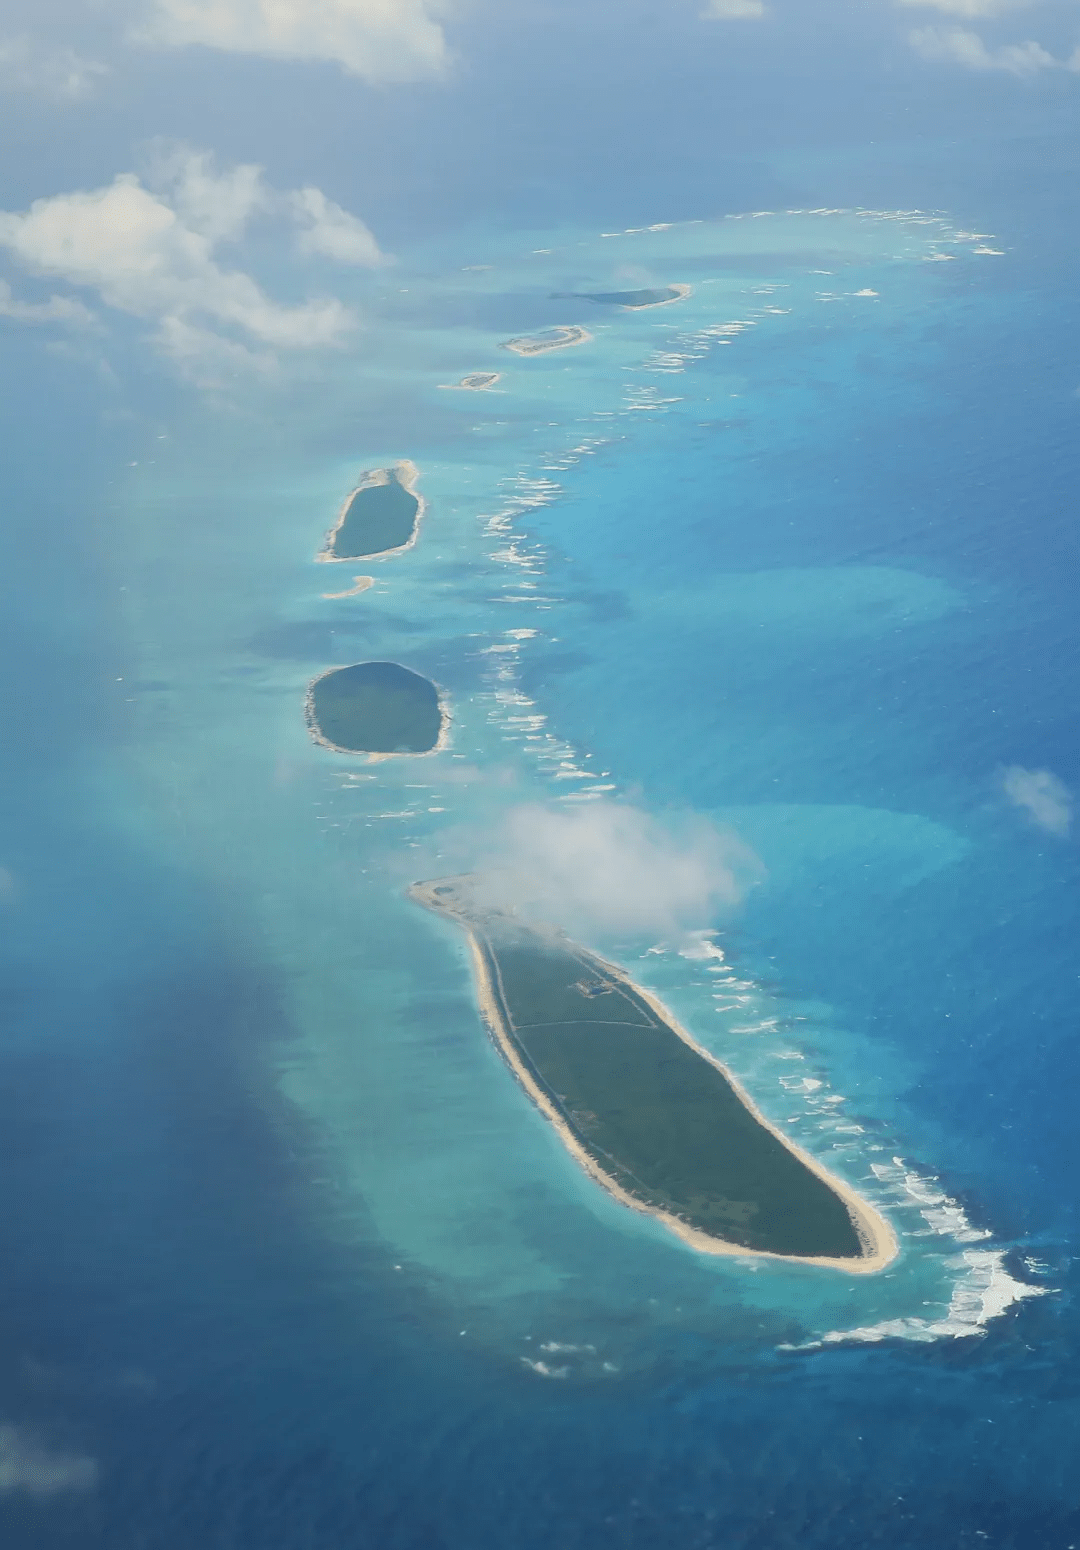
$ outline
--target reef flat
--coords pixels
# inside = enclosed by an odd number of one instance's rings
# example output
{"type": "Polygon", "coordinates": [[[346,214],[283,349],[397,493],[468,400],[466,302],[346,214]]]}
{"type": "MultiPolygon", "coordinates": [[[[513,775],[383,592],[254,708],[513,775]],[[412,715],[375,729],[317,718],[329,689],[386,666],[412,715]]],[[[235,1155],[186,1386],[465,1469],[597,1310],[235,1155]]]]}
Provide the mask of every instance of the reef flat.
{"type": "Polygon", "coordinates": [[[328,671],[310,683],[304,708],[308,727],[315,742],[334,751],[380,755],[423,754],[441,747],[450,722],[435,685],[428,679],[394,662],[368,662],[328,671]]]}
{"type": "Polygon", "coordinates": [[[419,523],[426,505],[414,490],[420,472],[410,461],[404,460],[392,466],[369,471],[346,500],[317,557],[320,562],[342,561],[387,554],[407,548],[415,541],[419,523]]]}
{"type": "Polygon", "coordinates": [[[530,925],[484,903],[475,878],[460,877],[416,884],[408,892],[415,901],[457,923],[468,933],[482,1014],[500,1051],[519,1080],[584,1168],[622,1202],[657,1217],[696,1248],[708,1252],[770,1255],[863,1272],[879,1269],[894,1257],[897,1243],[888,1224],[871,1206],[765,1120],[725,1067],[694,1042],[662,1005],[617,968],[552,928],[530,925]]]}

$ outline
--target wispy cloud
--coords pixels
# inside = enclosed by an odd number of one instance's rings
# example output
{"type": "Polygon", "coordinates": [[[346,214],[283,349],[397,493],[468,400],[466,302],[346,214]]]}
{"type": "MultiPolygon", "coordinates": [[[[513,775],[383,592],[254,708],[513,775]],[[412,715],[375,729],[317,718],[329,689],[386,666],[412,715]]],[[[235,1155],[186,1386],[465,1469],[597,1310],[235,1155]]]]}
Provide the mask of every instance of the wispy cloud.
{"type": "Polygon", "coordinates": [[[967,19],[990,18],[1030,5],[1031,0],[898,0],[898,3],[909,6],[934,9],[945,14],[967,19]]]}
{"type": "MultiPolygon", "coordinates": [[[[238,241],[255,214],[289,222],[299,251],[326,256],[340,263],[374,265],[385,261],[367,227],[314,188],[281,195],[265,184],[260,167],[247,165],[219,171],[210,156],[181,148],[158,157],[148,187],[133,172],[119,174],[109,186],[39,199],[24,212],[0,212],[0,243],[25,270],[96,294],[105,306],[154,323],[156,346],[196,376],[272,364],[278,352],[338,346],[356,328],[356,315],[336,297],[323,297],[290,306],[274,301],[248,272],[222,264],[216,251],[222,243],[238,241]]],[[[85,321],[86,307],[76,299],[54,296],[44,303],[16,300],[7,286],[0,296],[0,311],[24,321],[85,321]]]]}
{"type": "Polygon", "coordinates": [[[370,81],[401,82],[438,76],[445,71],[450,56],[439,18],[447,7],[438,0],[154,0],[144,20],[133,35],[136,41],[166,47],[201,45],[213,49],[285,59],[336,62],[348,73],[370,81]]]}
{"type": "Polygon", "coordinates": [[[574,806],[526,804],[510,809],[498,830],[475,847],[472,863],[483,875],[482,892],[489,902],[586,936],[628,934],[678,938],[712,923],[718,910],[732,907],[761,875],[760,863],[736,836],[720,832],[701,816],[687,815],[663,822],[634,807],[616,802],[593,801],[574,806]]]}
{"type": "Polygon", "coordinates": [[[1061,67],[1062,63],[1036,42],[1030,40],[990,49],[976,33],[960,28],[948,29],[930,27],[914,30],[908,38],[916,51],[931,62],[956,64],[977,71],[1005,71],[1029,79],[1044,69],[1061,67]]]}
{"type": "Polygon", "coordinates": [[[766,8],[762,0],[710,0],[701,14],[703,19],[712,20],[753,20],[763,18],[766,13],[766,8]]]}
{"type": "Polygon", "coordinates": [[[0,1425],[0,1496],[21,1492],[37,1496],[51,1496],[59,1493],[91,1490],[97,1481],[97,1466],[94,1460],[88,1457],[51,1450],[43,1446],[23,1428],[9,1425],[0,1425]]]}
{"type": "Polygon", "coordinates": [[[1048,832],[1063,837],[1069,833],[1072,820],[1073,798],[1068,786],[1048,770],[1033,770],[1020,766],[1009,766],[1003,773],[1004,791],[1009,800],[1028,813],[1033,822],[1048,832]]]}
{"type": "Polygon", "coordinates": [[[79,99],[88,95],[110,71],[107,65],[84,57],[69,47],[58,48],[47,42],[21,35],[0,40],[0,84],[9,91],[27,92],[60,99],[79,99]]]}
{"type": "Polygon", "coordinates": [[[41,324],[46,323],[58,323],[83,327],[93,325],[96,321],[95,314],[77,299],[53,294],[44,301],[38,302],[21,300],[15,297],[8,282],[0,280],[0,315],[16,321],[41,324]]]}

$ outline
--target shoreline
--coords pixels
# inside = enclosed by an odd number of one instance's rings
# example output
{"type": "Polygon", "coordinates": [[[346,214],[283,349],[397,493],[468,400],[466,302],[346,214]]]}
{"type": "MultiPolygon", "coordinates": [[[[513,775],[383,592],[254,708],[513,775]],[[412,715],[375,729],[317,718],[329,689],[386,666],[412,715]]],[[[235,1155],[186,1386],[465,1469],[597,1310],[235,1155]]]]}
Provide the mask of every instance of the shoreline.
{"type": "Polygon", "coordinates": [[[376,560],[408,550],[417,542],[421,523],[427,508],[427,500],[415,489],[421,474],[416,465],[410,459],[402,459],[390,465],[366,472],[344,501],[333,526],[325,535],[322,546],[315,556],[315,563],[355,563],[359,560],[376,560]],[[363,490],[389,484],[392,473],[397,476],[398,483],[418,502],[411,535],[405,543],[369,554],[353,556],[341,556],[333,553],[333,545],[344,523],[352,502],[363,490]]]}
{"type": "MultiPolygon", "coordinates": [[[[325,670],[310,681],[305,694],[304,707],[305,724],[311,739],[315,744],[329,751],[351,757],[361,757],[376,762],[398,758],[417,758],[428,757],[444,751],[449,745],[452,718],[448,698],[439,683],[429,679],[436,693],[440,712],[440,726],[437,741],[431,748],[420,751],[384,751],[346,748],[334,743],[323,734],[315,714],[314,692],[317,685],[332,674],[341,670],[340,666],[325,670]]],[[[396,662],[392,664],[408,672],[416,671],[396,662]]]]}
{"type": "Polygon", "coordinates": [[[502,374],[498,372],[477,372],[468,374],[456,383],[445,383],[437,385],[440,390],[489,392],[501,378],[502,374]]]}
{"type": "Polygon", "coordinates": [[[578,325],[557,325],[550,331],[566,336],[549,341],[537,340],[535,336],[520,336],[501,343],[500,347],[523,357],[527,357],[549,353],[558,350],[592,342],[593,336],[588,330],[578,325]]]}
{"type": "Polygon", "coordinates": [[[362,575],[354,578],[354,585],[350,588],[342,591],[325,593],[321,594],[324,600],[334,600],[357,596],[374,586],[374,577],[362,575]]]}
{"type": "Polygon", "coordinates": [[[647,310],[674,304],[689,297],[692,293],[692,286],[688,284],[675,282],[666,288],[674,290],[677,294],[656,302],[628,303],[622,304],[622,310],[647,310]]]}
{"type": "MultiPolygon", "coordinates": [[[[631,980],[624,970],[595,953],[591,953],[609,972],[632,987],[666,1025],[696,1053],[718,1069],[751,1115],[833,1191],[846,1205],[863,1252],[858,1259],[789,1255],[731,1244],[692,1227],[673,1214],[633,1196],[616,1182],[591,1155],[526,1067],[505,1024],[477,928],[460,914],[452,917],[467,932],[481,1017],[499,1052],[540,1112],[553,1124],[563,1144],[583,1170],[615,1199],[641,1214],[652,1216],[697,1252],[741,1258],[764,1258],[794,1265],[812,1265],[862,1275],[878,1273],[897,1258],[900,1246],[891,1224],[850,1185],[835,1176],[764,1117],[740,1082],[719,1059],[699,1045],[655,995],[631,980]]],[[[412,884],[407,893],[436,914],[449,914],[442,904],[426,904],[425,889],[432,885],[412,884]]]]}

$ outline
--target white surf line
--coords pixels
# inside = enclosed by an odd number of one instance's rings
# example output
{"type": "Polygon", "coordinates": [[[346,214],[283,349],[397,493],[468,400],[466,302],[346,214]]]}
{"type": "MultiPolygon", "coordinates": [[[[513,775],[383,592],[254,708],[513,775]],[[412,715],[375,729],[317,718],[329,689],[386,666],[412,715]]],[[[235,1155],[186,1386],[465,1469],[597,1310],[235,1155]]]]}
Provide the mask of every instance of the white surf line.
{"type": "MultiPolygon", "coordinates": [[[[962,1248],[963,1244],[990,1238],[989,1230],[972,1228],[959,1204],[940,1191],[927,1193],[927,1181],[905,1174],[903,1197],[898,1199],[887,1169],[871,1163],[859,1186],[879,1210],[918,1212],[924,1226],[902,1233],[903,1238],[949,1238],[961,1254],[940,1260],[954,1275],[949,1318],[936,1321],[906,1319],[852,1333],[830,1332],[819,1344],[850,1338],[886,1338],[876,1331],[901,1327],[912,1338],[938,1338],[940,1333],[968,1332],[972,1320],[963,1310],[976,1309],[976,1327],[1023,1297],[1042,1294],[1047,1288],[1025,1286],[1007,1275],[1003,1263],[1004,1250],[962,1248]]],[[[590,760],[553,735],[536,704],[517,687],[520,645],[541,633],[532,627],[506,631],[489,655],[494,659],[491,716],[533,756],[539,769],[552,780],[595,781],[596,771],[586,767],[590,760]]],[[[778,1078],[781,1090],[805,1100],[793,1122],[811,1125],[831,1140],[831,1150],[840,1149],[867,1163],[866,1153],[887,1150],[883,1143],[866,1139],[866,1127],[840,1121],[845,1095],[829,1092],[824,1077],[778,1078]]],[[[711,951],[698,955],[720,960],[708,966],[722,988],[711,991],[719,1013],[739,1013],[744,1020],[725,1031],[753,1040],[780,1037],[792,1019],[767,1014],[770,997],[751,981],[739,979],[723,961],[723,951],[711,943],[711,951]]],[[[485,519],[488,535],[507,537],[518,519],[560,497],[562,486],[543,474],[564,471],[596,447],[585,441],[540,465],[541,478],[524,471],[503,482],[509,495],[498,512],[485,519]]],[[[707,326],[678,338],[679,349],[654,352],[638,370],[680,371],[715,347],[732,345],[762,317],[789,316],[793,308],[755,308],[756,315],[707,326]]],[[[528,568],[528,574],[543,575],[547,556],[540,544],[527,548],[514,539],[488,556],[497,564],[528,568]]],[[[622,414],[640,407],[659,408],[678,401],[627,383],[622,414]]],[[[618,788],[614,783],[569,791],[558,800],[594,799],[618,788]]],[[[767,1052],[777,1060],[805,1062],[805,1054],[787,1047],[767,1052]]],[[[514,601],[534,606],[540,599],[521,594],[520,582],[514,601]]],[[[608,419],[620,411],[596,411],[594,417],[608,419]]],[[[923,223],[944,226],[936,217],[923,223]]]]}

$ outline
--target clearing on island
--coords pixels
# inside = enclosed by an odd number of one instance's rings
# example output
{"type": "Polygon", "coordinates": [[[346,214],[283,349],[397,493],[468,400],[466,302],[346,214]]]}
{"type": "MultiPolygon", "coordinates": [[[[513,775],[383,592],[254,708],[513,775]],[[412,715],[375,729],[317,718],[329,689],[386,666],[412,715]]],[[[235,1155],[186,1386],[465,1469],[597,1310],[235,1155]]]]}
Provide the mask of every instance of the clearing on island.
{"type": "Polygon", "coordinates": [[[506,1061],[581,1164],[622,1201],[658,1217],[698,1248],[713,1252],[747,1252],[821,1262],[853,1270],[877,1270],[896,1253],[891,1228],[866,1202],[787,1142],[760,1117],[717,1063],[691,1042],[661,1005],[617,969],[552,928],[532,926],[477,900],[476,879],[465,877],[413,885],[410,897],[461,925],[470,936],[482,1012],[506,1061]]]}
{"type": "Polygon", "coordinates": [[[346,501],[336,524],[329,534],[319,558],[325,560],[343,560],[369,557],[402,549],[413,542],[424,504],[415,492],[415,485],[420,473],[411,462],[403,461],[389,468],[376,469],[366,474],[359,485],[346,501]]]}
{"type": "Polygon", "coordinates": [[[394,662],[368,662],[328,671],[310,684],[305,708],[308,727],[317,742],[336,751],[385,754],[423,754],[438,747],[446,719],[436,686],[428,679],[394,662]]]}

